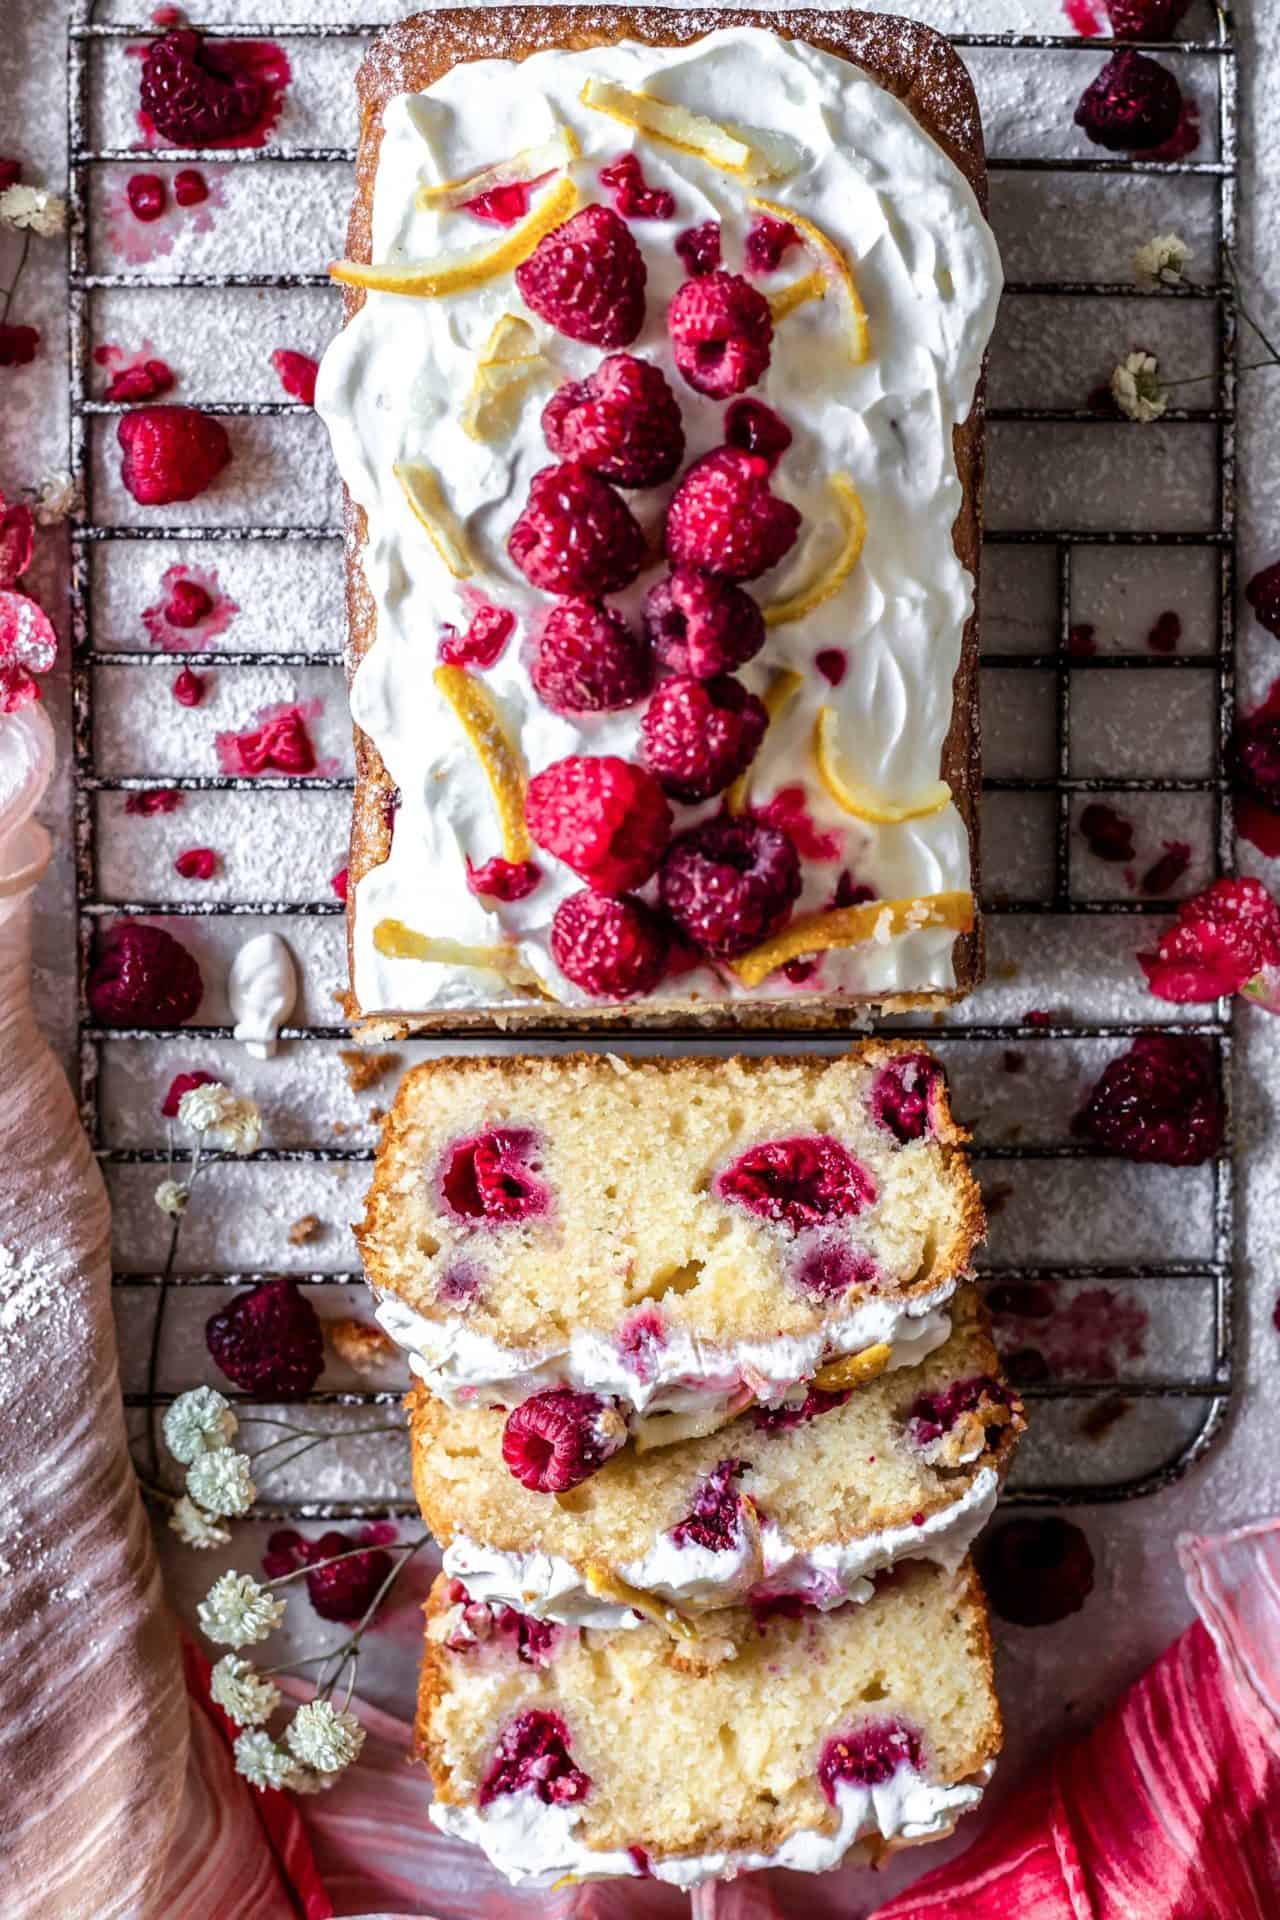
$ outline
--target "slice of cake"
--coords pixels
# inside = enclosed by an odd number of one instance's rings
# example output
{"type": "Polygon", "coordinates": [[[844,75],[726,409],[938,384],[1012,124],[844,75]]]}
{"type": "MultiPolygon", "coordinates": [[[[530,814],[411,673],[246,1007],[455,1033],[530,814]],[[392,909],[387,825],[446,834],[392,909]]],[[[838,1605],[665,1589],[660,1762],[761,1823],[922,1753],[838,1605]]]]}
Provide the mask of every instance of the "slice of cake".
{"type": "Polygon", "coordinates": [[[444,1571],[462,1580],[472,1597],[536,1617],[597,1627],[635,1626],[672,1608],[689,1613],[794,1595],[822,1609],[871,1598],[873,1575],[908,1557],[957,1567],[991,1513],[1023,1425],[1021,1404],[1005,1385],[972,1288],[954,1297],[951,1337],[916,1369],[887,1373],[855,1393],[802,1388],[775,1409],[756,1408],[713,1435],[657,1451],[620,1453],[590,1479],[554,1501],[518,1482],[503,1455],[506,1414],[494,1409],[449,1409],[420,1389],[410,1402],[414,1481],[424,1518],[445,1550],[444,1571]]]}
{"type": "Polygon", "coordinates": [[[975,1574],[968,1564],[955,1572],[916,1564],[890,1575],[866,1604],[824,1613],[796,1607],[770,1613],[730,1610],[708,1622],[706,1635],[676,1641],[655,1624],[617,1635],[536,1622],[471,1600],[462,1584],[441,1575],[430,1599],[416,1738],[435,1785],[431,1818],[444,1831],[477,1843],[509,1878],[548,1884],[562,1876],[649,1875],[682,1886],[772,1866],[823,1872],[851,1854],[874,1858],[889,1848],[945,1835],[980,1798],[1001,1742],[985,1608],[975,1574]]]}
{"type": "Polygon", "coordinates": [[[408,1350],[416,1373],[448,1404],[516,1407],[503,1436],[510,1465],[528,1484],[559,1493],[591,1473],[634,1432],[645,1448],[697,1436],[757,1403],[777,1407],[805,1380],[838,1391],[922,1358],[947,1337],[947,1305],[983,1228],[982,1210],[937,1062],[923,1048],[865,1043],[837,1057],[627,1059],[605,1055],[428,1061],[405,1076],[386,1126],[358,1238],[383,1327],[408,1350]]]}

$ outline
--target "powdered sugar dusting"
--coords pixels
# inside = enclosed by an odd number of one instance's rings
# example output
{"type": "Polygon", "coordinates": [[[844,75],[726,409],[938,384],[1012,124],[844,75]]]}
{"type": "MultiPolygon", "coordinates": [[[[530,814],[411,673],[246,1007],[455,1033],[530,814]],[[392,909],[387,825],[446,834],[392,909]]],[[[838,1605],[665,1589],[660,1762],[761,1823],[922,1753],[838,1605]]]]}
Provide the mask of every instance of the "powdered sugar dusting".
{"type": "Polygon", "coordinates": [[[38,1322],[45,1322],[40,1336],[52,1346],[56,1338],[55,1328],[48,1323],[56,1319],[66,1322],[70,1316],[71,1295],[63,1275],[34,1249],[22,1252],[0,1243],[0,1360],[5,1360],[17,1351],[19,1341],[28,1341],[38,1322]]]}

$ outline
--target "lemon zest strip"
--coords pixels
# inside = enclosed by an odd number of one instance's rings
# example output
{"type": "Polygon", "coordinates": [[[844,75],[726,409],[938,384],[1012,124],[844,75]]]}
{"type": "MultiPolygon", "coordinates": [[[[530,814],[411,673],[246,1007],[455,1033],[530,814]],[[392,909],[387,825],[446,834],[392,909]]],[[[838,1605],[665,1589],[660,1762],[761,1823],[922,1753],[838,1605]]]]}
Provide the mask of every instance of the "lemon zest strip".
{"type": "Polygon", "coordinates": [[[450,574],[456,579],[466,579],[473,573],[475,564],[467,543],[465,534],[444,497],[437,475],[427,463],[399,462],[393,465],[394,474],[415,517],[428,536],[450,574]]]}
{"type": "Polygon", "coordinates": [[[851,357],[854,364],[862,364],[868,359],[870,350],[868,318],[852,271],[841,249],[818,225],[789,207],[758,197],[753,197],[748,201],[751,206],[791,225],[830,267],[845,292],[850,311],[851,357]]]}
{"type": "Polygon", "coordinates": [[[844,525],[844,541],[840,551],[825,574],[794,594],[763,609],[766,627],[774,627],[792,623],[807,615],[837,593],[857,563],[865,542],[867,526],[865,511],[860,497],[849,476],[841,470],[829,476],[828,485],[844,525]]]}
{"type": "MultiPolygon", "coordinates": [[[[803,675],[796,670],[784,669],[777,674],[761,697],[771,726],[803,684],[803,675]]],[[[747,767],[734,781],[726,792],[725,801],[728,812],[732,815],[739,815],[745,810],[751,782],[751,766],[747,767]]]]}
{"type": "Polygon", "coordinates": [[[892,1346],[887,1343],[879,1343],[859,1351],[842,1357],[825,1365],[814,1374],[812,1384],[825,1392],[842,1391],[865,1384],[885,1371],[892,1357],[892,1346]]]}
{"type": "Polygon", "coordinates": [[[593,1596],[610,1600],[617,1604],[625,1605],[661,1626],[674,1638],[688,1640],[696,1639],[696,1630],[674,1607],[661,1603],[651,1595],[614,1576],[597,1563],[587,1562],[585,1569],[585,1584],[593,1596]]]}
{"type": "Polygon", "coordinates": [[[780,176],[766,156],[735,132],[710,118],[642,92],[634,92],[598,77],[588,77],[580,94],[581,103],[682,152],[693,155],[751,183],[780,176]]]}
{"type": "Polygon", "coordinates": [[[383,918],[374,925],[373,938],[374,949],[388,958],[414,960],[458,967],[466,967],[496,973],[512,986],[535,992],[546,998],[553,998],[544,983],[522,962],[514,946],[478,946],[461,943],[448,937],[427,935],[394,918],[383,918]]]}
{"type": "Polygon", "coordinates": [[[581,149],[571,129],[562,126],[551,139],[521,150],[510,157],[449,181],[423,184],[417,191],[414,204],[421,210],[455,210],[480,195],[508,185],[526,184],[549,172],[560,171],[580,157],[581,149]]]}
{"type": "Polygon", "coordinates": [[[347,260],[330,263],[329,276],[339,283],[366,290],[417,297],[438,298],[465,291],[517,268],[535,249],[542,239],[571,215],[578,203],[578,191],[571,178],[562,178],[533,211],[493,248],[476,250],[415,262],[375,265],[347,260]]]}
{"type": "Polygon", "coordinates": [[[731,963],[734,972],[748,989],[756,986],[787,961],[803,955],[887,941],[893,936],[926,928],[947,927],[960,934],[971,930],[974,923],[973,895],[966,891],[952,891],[896,900],[875,900],[854,906],[817,913],[794,921],[784,930],[731,963]]]}
{"type": "Polygon", "coordinates": [[[533,847],[525,821],[525,773],[517,748],[511,743],[489,691],[476,676],[455,665],[440,665],[434,670],[434,682],[455,713],[487,777],[499,819],[504,857],[513,863],[530,859],[533,847]]]}
{"type": "Polygon", "coordinates": [[[792,312],[803,305],[825,299],[828,284],[826,276],[815,270],[768,296],[771,317],[775,327],[792,312]]]}
{"type": "Polygon", "coordinates": [[[950,786],[943,780],[935,782],[910,801],[897,803],[883,799],[872,790],[849,778],[839,764],[837,741],[838,715],[832,706],[823,706],[816,717],[814,732],[814,754],[819,780],[828,794],[844,812],[871,824],[894,825],[935,814],[947,806],[953,798],[950,786]]]}

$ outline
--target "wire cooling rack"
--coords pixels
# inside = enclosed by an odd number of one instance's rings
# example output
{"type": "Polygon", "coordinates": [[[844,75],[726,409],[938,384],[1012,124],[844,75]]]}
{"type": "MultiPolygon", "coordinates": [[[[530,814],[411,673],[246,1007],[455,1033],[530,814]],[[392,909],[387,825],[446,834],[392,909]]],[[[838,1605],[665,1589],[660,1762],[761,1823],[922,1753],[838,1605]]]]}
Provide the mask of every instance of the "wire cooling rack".
{"type": "MultiPolygon", "coordinates": [[[[1056,572],[1057,644],[1046,650],[984,653],[983,668],[1049,675],[1053,685],[1053,772],[1045,777],[988,777],[984,793],[1045,798],[1055,811],[1050,883],[1042,893],[988,898],[986,917],[1039,916],[1079,923],[1101,916],[1168,915],[1168,901],[1080,897],[1073,881],[1073,823],[1080,798],[1095,794],[1198,795],[1208,799],[1218,871],[1232,865],[1232,818],[1224,758],[1234,711],[1236,303],[1230,266],[1237,236],[1236,57],[1230,16],[1216,6],[1210,33],[1163,49],[1210,79],[1217,158],[1154,162],[1122,157],[991,154],[990,174],[1201,177],[1216,199],[1215,283],[1176,289],[1176,298],[1210,306],[1216,334],[1213,405],[1168,410],[1164,425],[1213,427],[1213,523],[1201,531],[1003,528],[986,533],[987,549],[1018,547],[1048,556],[1056,572]],[[1082,556],[1128,549],[1197,549],[1210,556],[1215,574],[1213,645],[1197,653],[1114,652],[1084,658],[1072,645],[1073,589],[1082,556]],[[1073,771],[1072,738],[1075,678],[1102,670],[1142,674],[1150,700],[1160,702],[1185,674],[1212,676],[1214,703],[1212,769],[1200,776],[1137,777],[1073,771]]],[[[142,1029],[99,1029],[88,1018],[82,986],[96,931],[106,918],[323,917],[344,911],[338,901],[103,899],[99,883],[97,795],[162,788],[191,792],[348,790],[350,779],[321,775],[281,778],[103,773],[95,738],[95,691],[123,668],[162,671],[173,657],[154,650],[99,646],[95,629],[94,560],[113,542],[145,560],[148,543],[193,541],[221,550],[246,542],[339,542],[341,528],[296,525],[128,526],[95,519],[90,438],[95,418],[125,411],[90,395],[95,297],[141,287],[166,303],[202,289],[323,288],[325,272],[95,272],[90,219],[94,170],[139,160],[136,147],[92,144],[96,67],[110,43],[142,43],[155,28],[98,19],[98,0],[76,0],[69,30],[70,265],[70,456],[84,506],[72,526],[75,867],[80,973],[79,1081],[83,1120],[105,1168],[164,1162],[166,1148],[109,1144],[99,1078],[108,1049],[138,1040],[170,1051],[179,1037],[229,1041],[227,1025],[187,1026],[175,1034],[142,1029]]],[[[989,1265],[982,1272],[986,1285],[1145,1283],[1177,1291],[1176,1309],[1207,1318],[1204,1364],[1174,1377],[1052,1380],[1023,1388],[1037,1402],[1192,1404],[1200,1416],[1161,1459],[1116,1479],[1022,1482],[1005,1499],[1042,1504],[1137,1498],[1169,1485],[1205,1454],[1224,1425],[1233,1389],[1232,1271],[1234,1234],[1230,1115],[1231,1003],[1220,1001],[1209,1015],[1165,1029],[1151,1022],[1080,1022],[1051,1017],[951,1021],[941,1036],[949,1047],[1028,1047],[1033,1073],[1053,1042],[1124,1042],[1153,1030],[1198,1034],[1210,1042],[1227,1125],[1212,1170],[1208,1257],[1112,1263],[1061,1261],[989,1265]]],[[[157,1292],[147,1387],[124,1396],[150,1422],[173,1393],[157,1390],[155,1356],[169,1290],[244,1287],[270,1276],[256,1271],[159,1272],[127,1270],[115,1274],[117,1287],[157,1292]]],[[[232,150],[161,150],[157,160],[213,167],[271,165],[346,164],[355,156],[348,146],[272,146],[232,150]]],[[[384,22],[303,23],[286,21],[205,28],[214,36],[281,41],[303,49],[320,41],[364,43],[384,22]]],[[[1111,42],[1065,36],[953,35],[962,53],[1106,55],[1111,42]]],[[[1001,320],[1020,299],[1141,299],[1127,280],[1014,279],[1001,320]]],[[[182,662],[231,674],[258,667],[337,666],[337,654],[276,650],[184,652],[182,662]]],[[[1052,460],[1055,427],[1104,424],[1106,415],[1086,409],[1022,406],[988,409],[990,421],[1038,429],[1038,459],[1052,460]]],[[[1087,1162],[1099,1154],[1079,1141],[1039,1146],[1008,1140],[988,1143],[978,1134],[974,1155],[1014,1171],[1036,1161],[1087,1162]]],[[[261,1517],[335,1518],[411,1512],[410,1505],[360,1497],[261,1506],[261,1517]]],[[[268,1165],[368,1162],[369,1150],[310,1144],[262,1148],[252,1159],[268,1165]]],[[[229,402],[212,395],[190,402],[217,416],[287,416],[307,411],[297,401],[229,402]]],[[[334,1409],[394,1404],[397,1393],[329,1390],[310,1395],[311,1405],[334,1409]]],[[[282,1039],[302,1044],[345,1039],[342,1025],[306,1024],[284,1028],[282,1039]]],[[[304,1286],[358,1286],[358,1271],[294,1273],[304,1286]]],[[[663,1046],[696,1042],[710,1052],[705,1032],[665,1032],[663,1046]]],[[[880,1032],[919,1034],[920,1024],[885,1022],[880,1032]]],[[[821,1032],[795,1037],[818,1045],[821,1032]]]]}

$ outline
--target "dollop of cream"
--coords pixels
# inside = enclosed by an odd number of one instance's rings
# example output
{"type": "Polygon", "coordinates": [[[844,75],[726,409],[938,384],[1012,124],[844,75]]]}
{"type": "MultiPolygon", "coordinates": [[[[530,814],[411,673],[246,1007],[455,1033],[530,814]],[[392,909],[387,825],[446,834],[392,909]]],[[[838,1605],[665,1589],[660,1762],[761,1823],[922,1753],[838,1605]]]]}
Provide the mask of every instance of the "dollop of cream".
{"type": "Polygon", "coordinates": [[[40,855],[29,826],[45,795],[55,764],[55,746],[52,725],[42,702],[37,701],[0,716],[0,899],[6,894],[6,881],[11,881],[13,891],[25,890],[27,870],[40,855]]]}
{"type": "Polygon", "coordinates": [[[298,988],[297,972],[290,950],[279,934],[268,932],[250,939],[237,951],[228,980],[228,996],[234,1024],[234,1038],[242,1043],[250,1055],[261,1060],[271,1057],[277,1052],[279,1032],[295,1006],[298,988]]]}

